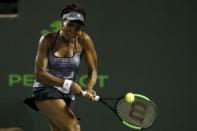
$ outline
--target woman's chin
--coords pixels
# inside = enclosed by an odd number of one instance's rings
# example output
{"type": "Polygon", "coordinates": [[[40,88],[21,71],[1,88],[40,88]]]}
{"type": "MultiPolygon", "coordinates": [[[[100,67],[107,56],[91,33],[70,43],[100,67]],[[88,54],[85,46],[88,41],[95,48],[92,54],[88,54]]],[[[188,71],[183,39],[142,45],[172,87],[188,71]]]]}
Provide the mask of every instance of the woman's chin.
{"type": "Polygon", "coordinates": [[[75,41],[75,37],[71,36],[67,39],[71,42],[75,41]]]}

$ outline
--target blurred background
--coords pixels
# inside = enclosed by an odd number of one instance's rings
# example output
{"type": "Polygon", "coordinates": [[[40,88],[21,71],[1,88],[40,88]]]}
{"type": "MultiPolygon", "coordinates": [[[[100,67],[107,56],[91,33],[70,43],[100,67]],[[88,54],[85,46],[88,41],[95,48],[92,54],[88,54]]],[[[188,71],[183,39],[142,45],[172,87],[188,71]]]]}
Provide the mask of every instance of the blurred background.
{"type": "MultiPolygon", "coordinates": [[[[49,131],[48,121],[41,113],[35,112],[22,103],[24,98],[31,95],[34,67],[34,62],[39,38],[43,34],[59,30],[59,22],[61,9],[68,3],[75,3],[85,9],[87,14],[86,22],[86,26],[83,30],[89,34],[94,42],[98,56],[98,80],[95,89],[99,95],[106,97],[113,97],[122,95],[129,91],[145,95],[154,100],[158,107],[159,114],[158,123],[146,131],[192,131],[197,130],[195,125],[196,107],[196,81],[196,31],[197,15],[196,3],[189,0],[110,0],[10,0],[0,0],[0,43],[1,41],[0,56],[0,128],[2,131],[12,127],[19,130],[28,131],[49,131]]],[[[77,100],[76,112],[77,116],[81,117],[81,125],[82,131],[129,131],[132,130],[122,125],[116,118],[112,112],[99,103],[92,103],[79,98],[77,100]]],[[[87,71],[85,63],[82,61],[80,73],[77,80],[83,87],[85,84],[87,71]]]]}

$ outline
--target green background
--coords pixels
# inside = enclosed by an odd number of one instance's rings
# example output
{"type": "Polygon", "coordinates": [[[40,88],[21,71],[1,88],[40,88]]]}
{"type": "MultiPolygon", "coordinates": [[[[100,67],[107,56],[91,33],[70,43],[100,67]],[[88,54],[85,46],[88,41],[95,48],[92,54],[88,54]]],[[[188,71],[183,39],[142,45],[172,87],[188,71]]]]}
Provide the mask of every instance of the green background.
{"type": "MultiPolygon", "coordinates": [[[[119,96],[129,91],[146,95],[155,101],[158,107],[159,117],[156,125],[146,131],[193,131],[197,129],[195,126],[196,106],[196,99],[195,95],[196,89],[196,65],[195,53],[196,51],[194,44],[196,44],[196,5],[193,1],[173,0],[71,0],[87,10],[86,28],[84,30],[90,35],[94,42],[98,56],[98,73],[108,75],[109,79],[105,83],[104,88],[94,87],[99,95],[107,97],[119,96]]],[[[59,19],[60,11],[66,4],[72,2],[67,0],[19,0],[18,7],[19,13],[17,18],[0,18],[0,38],[1,42],[0,55],[0,127],[11,127],[15,126],[20,127],[25,131],[45,131],[49,130],[47,119],[40,114],[33,111],[22,103],[23,98],[27,96],[31,95],[31,88],[24,87],[22,83],[9,88],[9,74],[33,74],[34,66],[34,60],[37,48],[37,44],[43,29],[50,29],[50,24],[55,20],[59,19]]],[[[76,114],[82,118],[81,123],[82,131],[130,131],[130,129],[122,125],[116,118],[112,112],[99,103],[92,103],[82,99],[77,100],[76,114]]],[[[81,74],[86,74],[86,66],[82,61],[81,70],[81,74]]]]}

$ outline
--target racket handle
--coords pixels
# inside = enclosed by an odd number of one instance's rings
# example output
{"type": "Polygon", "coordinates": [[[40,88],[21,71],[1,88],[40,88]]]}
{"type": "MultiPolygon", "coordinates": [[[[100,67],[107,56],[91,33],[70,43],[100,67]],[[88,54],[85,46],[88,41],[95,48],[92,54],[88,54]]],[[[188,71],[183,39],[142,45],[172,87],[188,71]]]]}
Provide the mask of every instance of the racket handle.
{"type": "MultiPolygon", "coordinates": [[[[101,96],[96,95],[94,98],[95,101],[99,101],[100,97],[101,96]]],[[[86,91],[82,91],[83,96],[87,95],[88,92],[86,91]]]]}

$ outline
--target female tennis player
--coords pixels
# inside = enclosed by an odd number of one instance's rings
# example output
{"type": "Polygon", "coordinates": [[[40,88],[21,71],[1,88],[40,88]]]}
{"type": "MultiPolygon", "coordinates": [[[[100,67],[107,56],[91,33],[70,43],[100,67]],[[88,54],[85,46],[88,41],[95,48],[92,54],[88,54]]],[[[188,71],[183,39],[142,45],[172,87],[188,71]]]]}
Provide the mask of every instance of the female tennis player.
{"type": "Polygon", "coordinates": [[[80,131],[80,126],[78,121],[76,117],[72,111],[72,104],[75,99],[76,94],[77,95],[93,100],[96,93],[93,89],[95,85],[97,77],[97,57],[95,49],[92,41],[88,34],[82,31],[80,27],[84,26],[85,18],[85,11],[74,4],[67,4],[61,13],[61,30],[55,33],[51,33],[47,35],[41,37],[39,43],[36,57],[35,62],[35,80],[33,86],[33,94],[31,98],[24,99],[26,104],[27,104],[35,110],[40,110],[48,119],[50,123],[51,127],[51,131],[80,131]],[[80,59],[83,55],[86,59],[88,71],[88,78],[86,90],[87,90],[88,94],[83,94],[80,86],[74,81],[77,75],[80,63],[80,59]]]}

